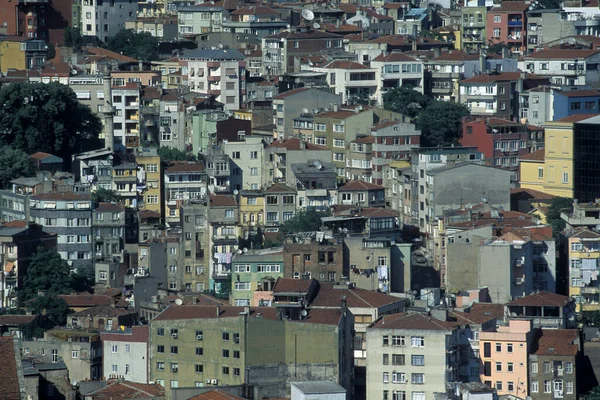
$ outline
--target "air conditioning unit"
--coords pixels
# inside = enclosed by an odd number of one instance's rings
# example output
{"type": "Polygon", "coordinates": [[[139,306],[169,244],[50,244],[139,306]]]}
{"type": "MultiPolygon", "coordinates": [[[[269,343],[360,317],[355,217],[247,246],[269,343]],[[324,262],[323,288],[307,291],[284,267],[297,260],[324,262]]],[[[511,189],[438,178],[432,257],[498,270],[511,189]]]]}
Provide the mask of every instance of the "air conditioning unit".
{"type": "Polygon", "coordinates": [[[198,340],[202,340],[203,339],[203,335],[200,334],[196,336],[197,341],[198,340]]]}
{"type": "Polygon", "coordinates": [[[178,372],[178,367],[173,367],[171,368],[172,372],[176,372],[174,373],[178,372]]]}
{"type": "Polygon", "coordinates": [[[210,384],[211,383],[211,379],[206,379],[205,383],[206,381],[206,384],[210,384]]]}
{"type": "Polygon", "coordinates": [[[218,384],[218,381],[216,379],[212,379],[211,382],[211,384],[216,385],[218,384]]]}
{"type": "Polygon", "coordinates": [[[178,333],[172,333],[171,336],[176,339],[177,339],[178,335],[178,333]]]}

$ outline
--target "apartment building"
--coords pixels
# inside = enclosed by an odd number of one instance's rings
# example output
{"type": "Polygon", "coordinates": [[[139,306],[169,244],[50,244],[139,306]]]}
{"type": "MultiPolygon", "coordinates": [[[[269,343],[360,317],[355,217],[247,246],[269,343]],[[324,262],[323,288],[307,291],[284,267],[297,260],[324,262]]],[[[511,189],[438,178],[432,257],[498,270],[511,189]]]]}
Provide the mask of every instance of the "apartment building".
{"type": "Polygon", "coordinates": [[[122,377],[128,381],[139,383],[149,383],[148,365],[150,361],[148,357],[149,353],[148,344],[149,334],[149,330],[148,326],[135,326],[133,327],[111,332],[101,332],[100,337],[102,343],[103,357],[103,376],[108,378],[112,376],[118,377],[122,377]]]}
{"type": "Polygon", "coordinates": [[[129,20],[135,19],[138,9],[138,1],[115,0],[108,2],[95,2],[92,0],[82,0],[81,7],[81,32],[82,36],[95,36],[105,43],[107,42],[109,38],[117,34],[121,29],[125,29],[125,23],[129,20]]]}
{"type": "Polygon", "coordinates": [[[184,53],[180,60],[188,65],[182,68],[182,76],[186,76],[192,91],[215,96],[215,99],[223,104],[228,111],[240,109],[245,98],[245,56],[235,49],[219,49],[215,50],[205,49],[198,49],[184,53]]]}
{"type": "Polygon", "coordinates": [[[257,137],[243,135],[242,141],[237,140],[222,142],[221,146],[224,153],[228,155],[231,160],[232,166],[238,173],[234,172],[235,185],[239,186],[238,190],[258,190],[264,186],[265,171],[263,171],[266,165],[265,154],[264,150],[266,146],[262,137],[256,136],[257,137]]]}
{"type": "Polygon", "coordinates": [[[113,166],[113,189],[122,199],[124,205],[129,208],[136,208],[138,195],[137,184],[138,181],[137,176],[137,165],[131,161],[113,166]]]}
{"type": "Polygon", "coordinates": [[[274,183],[265,190],[265,226],[271,228],[277,228],[287,221],[292,219],[296,212],[297,198],[296,200],[297,191],[291,187],[278,183],[274,183]]]}
{"type": "Polygon", "coordinates": [[[171,89],[166,90],[159,86],[154,87],[145,87],[141,92],[141,96],[140,119],[142,120],[141,129],[141,138],[144,143],[154,143],[160,146],[168,147],[181,150],[186,150],[190,142],[185,136],[185,110],[183,106],[182,94],[179,90],[171,89]]]}
{"type": "Polygon", "coordinates": [[[265,217],[264,213],[265,207],[265,201],[264,192],[261,190],[250,191],[246,190],[239,191],[239,210],[241,230],[241,237],[246,245],[245,247],[250,247],[246,244],[262,240],[261,235],[263,230],[265,217]]]}
{"type": "Polygon", "coordinates": [[[463,51],[455,51],[451,50],[437,56],[426,62],[426,67],[430,72],[430,78],[425,92],[438,99],[459,101],[460,97],[459,82],[466,78],[470,78],[474,72],[478,70],[479,62],[479,55],[467,53],[463,51]]]}
{"type": "Polygon", "coordinates": [[[224,282],[231,279],[233,253],[238,251],[238,247],[240,234],[239,223],[239,209],[237,197],[229,195],[211,195],[209,198],[209,209],[208,213],[209,231],[209,248],[211,252],[209,260],[209,273],[211,289],[219,292],[224,282]]]}
{"type": "MultiPolygon", "coordinates": [[[[527,53],[530,54],[541,48],[546,44],[576,34],[576,16],[565,10],[535,8],[527,12],[527,53]]],[[[587,22],[583,17],[579,24],[587,22]]]]}
{"type": "Polygon", "coordinates": [[[283,75],[288,73],[299,72],[298,62],[301,57],[312,53],[325,52],[323,53],[343,52],[343,36],[322,31],[308,30],[305,31],[284,31],[264,37],[261,39],[263,76],[274,76],[283,75]]]}
{"type": "Polygon", "coordinates": [[[135,148],[140,146],[140,120],[139,116],[140,104],[140,88],[139,83],[115,83],[116,79],[113,75],[113,86],[112,90],[114,115],[113,117],[114,143],[114,149],[124,151],[127,149],[135,148]]]}
{"type": "Polygon", "coordinates": [[[600,310],[600,292],[598,276],[600,253],[600,233],[584,227],[576,227],[568,239],[569,273],[570,282],[569,295],[576,299],[577,306],[576,310],[578,313],[590,311],[596,311],[600,310]]]}
{"type": "Polygon", "coordinates": [[[333,93],[342,94],[342,101],[347,104],[354,104],[366,101],[368,103],[372,100],[376,100],[378,84],[376,70],[354,61],[342,60],[334,60],[321,67],[312,67],[313,71],[326,73],[326,80],[333,93]]]}
{"type": "Polygon", "coordinates": [[[139,33],[148,32],[153,36],[157,38],[161,41],[165,41],[176,40],[178,36],[178,22],[176,16],[147,16],[138,14],[137,18],[134,20],[129,20],[125,22],[125,29],[131,29],[139,33]]]}
{"type": "Polygon", "coordinates": [[[581,364],[583,346],[579,331],[574,329],[541,329],[536,340],[537,348],[529,354],[529,387],[531,399],[564,399],[568,400],[577,399],[582,387],[581,382],[577,377],[577,366],[581,364]]]}
{"type": "Polygon", "coordinates": [[[480,378],[483,383],[496,389],[499,395],[512,395],[520,397],[527,396],[530,392],[528,378],[528,355],[534,341],[535,333],[530,320],[509,320],[507,325],[498,326],[495,330],[480,332],[479,337],[480,358],[482,366],[480,378]]]}
{"type": "Polygon", "coordinates": [[[340,187],[338,192],[339,204],[361,207],[385,207],[385,187],[371,183],[360,181],[355,181],[353,180],[340,187]]]}
{"type": "Polygon", "coordinates": [[[432,315],[403,313],[383,316],[367,329],[366,335],[367,377],[367,399],[377,399],[381,398],[423,400],[434,398],[434,393],[445,392],[448,383],[458,381],[458,351],[459,336],[456,322],[448,321],[445,310],[432,310],[432,315]]]}
{"type": "Polygon", "coordinates": [[[92,202],[89,194],[68,192],[53,192],[31,196],[30,207],[31,219],[38,224],[43,226],[45,232],[55,234],[57,238],[57,250],[63,259],[69,263],[73,270],[91,268],[93,261],[92,252],[93,248],[92,231],[92,202]]]}
{"type": "Polygon", "coordinates": [[[295,164],[303,163],[307,160],[315,160],[321,162],[330,162],[332,159],[332,152],[324,146],[313,144],[297,138],[274,140],[265,150],[265,159],[266,161],[264,182],[272,181],[283,183],[291,187],[296,187],[296,178],[293,170],[291,166],[295,164]]]}
{"type": "Polygon", "coordinates": [[[597,85],[600,80],[600,74],[598,74],[598,65],[600,61],[600,50],[596,49],[546,49],[524,56],[522,61],[519,61],[519,70],[526,71],[537,74],[535,75],[546,77],[551,80],[552,84],[572,86],[579,85],[597,85]]]}
{"type": "Polygon", "coordinates": [[[175,2],[168,6],[176,8],[178,19],[179,33],[179,37],[183,39],[193,38],[202,33],[218,32],[222,31],[221,25],[225,16],[229,14],[223,7],[223,2],[206,2],[198,4],[187,4],[184,2],[175,2]]]}
{"type": "Polygon", "coordinates": [[[542,86],[533,88],[521,94],[520,106],[521,110],[521,118],[526,118],[529,124],[541,126],[546,123],[562,119],[572,115],[589,114],[594,114],[599,112],[600,92],[587,86],[563,87],[542,86]]]}
{"type": "Polygon", "coordinates": [[[0,215],[2,220],[9,222],[15,220],[30,220],[30,196],[44,193],[52,190],[52,183],[45,179],[43,174],[37,173],[35,177],[21,177],[10,181],[12,186],[7,189],[0,190],[0,196],[2,200],[0,207],[0,215]]]}
{"type": "Polygon", "coordinates": [[[148,148],[141,148],[135,154],[135,159],[138,171],[136,175],[137,179],[137,188],[139,195],[137,205],[139,209],[157,212],[162,214],[164,201],[163,192],[163,167],[160,158],[157,153],[156,149],[148,148]]]}
{"type": "Polygon", "coordinates": [[[315,279],[319,281],[336,282],[344,277],[348,277],[348,268],[344,263],[342,246],[339,245],[339,240],[335,238],[322,238],[315,232],[309,232],[305,233],[297,233],[286,238],[283,244],[284,260],[284,277],[290,279],[315,279]]]}
{"type": "Polygon", "coordinates": [[[376,71],[376,80],[378,84],[376,100],[379,105],[383,105],[383,96],[389,90],[400,87],[409,86],[422,93],[424,90],[424,76],[425,70],[423,61],[404,54],[399,52],[392,52],[388,54],[382,54],[373,59],[370,63],[370,67],[376,71]]]}
{"type": "Polygon", "coordinates": [[[40,246],[50,249],[55,250],[57,245],[57,236],[43,231],[41,225],[24,221],[12,221],[4,224],[0,226],[0,248],[1,262],[4,273],[0,277],[0,307],[7,308],[11,308],[17,306],[17,290],[22,287],[24,278],[27,273],[27,269],[31,258],[40,246]]]}
{"type": "Polygon", "coordinates": [[[206,200],[207,192],[207,175],[205,169],[204,164],[200,162],[192,163],[183,162],[177,163],[165,169],[164,175],[165,195],[165,207],[164,212],[165,222],[169,225],[176,225],[180,223],[180,206],[190,201],[206,200]]]}
{"type": "Polygon", "coordinates": [[[297,192],[297,209],[302,208],[313,209],[321,211],[328,210],[330,206],[337,204],[338,196],[337,173],[335,166],[331,163],[314,160],[308,160],[304,163],[292,164],[292,170],[297,182],[296,186],[297,192]]]}
{"type": "Polygon", "coordinates": [[[504,43],[508,46],[511,51],[523,54],[527,51],[527,12],[530,8],[531,3],[528,1],[517,1],[513,2],[494,5],[488,10],[486,17],[486,42],[491,44],[504,43]]]}
{"type": "Polygon", "coordinates": [[[575,301],[570,297],[550,292],[541,291],[514,300],[505,305],[505,316],[511,319],[527,319],[532,320],[534,327],[548,330],[559,329],[575,328],[576,324],[575,317],[575,301]]]}
{"type": "Polygon", "coordinates": [[[155,296],[158,289],[183,290],[184,262],[182,255],[182,245],[180,235],[167,235],[169,236],[154,237],[142,242],[138,243],[138,252],[139,258],[137,267],[127,273],[124,284],[128,286],[132,285],[137,294],[135,298],[135,302],[136,310],[145,301],[149,301],[151,296],[155,296]],[[142,288],[140,292],[135,286],[142,285],[142,281],[146,281],[148,287],[142,288]]]}
{"type": "Polygon", "coordinates": [[[229,18],[222,22],[222,27],[224,32],[251,32],[260,39],[266,36],[271,35],[286,28],[288,22],[282,17],[282,13],[272,8],[265,6],[258,6],[248,5],[250,6],[240,7],[231,13],[229,18]]]}
{"type": "Polygon", "coordinates": [[[333,109],[334,106],[342,104],[342,94],[334,94],[314,88],[301,87],[280,93],[273,98],[273,122],[275,125],[274,137],[280,140],[289,138],[301,129],[293,126],[293,120],[308,112],[315,114],[324,109],[333,109]]]}
{"type": "MultiPolygon", "coordinates": [[[[92,223],[94,250],[94,259],[98,261],[101,260],[114,260],[123,261],[123,253],[125,246],[125,236],[126,224],[133,221],[127,221],[125,207],[123,203],[104,203],[97,204],[93,211],[92,223]]],[[[103,280],[108,279],[105,275],[103,280]]]]}
{"type": "Polygon", "coordinates": [[[354,318],[346,308],[335,310],[309,310],[306,317],[301,320],[283,319],[284,314],[274,307],[245,307],[184,305],[169,307],[150,322],[150,378],[165,387],[168,394],[178,387],[240,385],[249,381],[261,387],[263,395],[271,397],[289,396],[289,381],[328,380],[341,384],[351,393],[353,372],[351,345],[354,318]]]}
{"type": "Polygon", "coordinates": [[[14,37],[4,36],[0,42],[0,46],[3,52],[0,56],[0,71],[5,75],[10,69],[21,70],[32,70],[41,69],[46,61],[47,49],[45,41],[31,38],[14,36],[14,37]]]}
{"type": "Polygon", "coordinates": [[[273,298],[273,288],[278,279],[284,277],[283,249],[280,247],[260,250],[252,250],[244,252],[235,256],[233,262],[232,282],[234,282],[232,290],[231,304],[235,306],[246,306],[259,307],[272,306],[273,298]]]}
{"type": "Polygon", "coordinates": [[[465,2],[461,9],[462,23],[461,36],[462,34],[462,43],[465,50],[470,51],[479,51],[482,47],[486,45],[487,36],[486,31],[486,17],[489,1],[481,0],[470,0],[465,2]]]}
{"type": "Polygon", "coordinates": [[[185,260],[184,283],[184,287],[186,291],[204,292],[209,287],[208,260],[209,255],[208,210],[206,201],[198,201],[196,202],[190,202],[181,206],[180,210],[181,224],[183,243],[183,249],[185,260]]]}

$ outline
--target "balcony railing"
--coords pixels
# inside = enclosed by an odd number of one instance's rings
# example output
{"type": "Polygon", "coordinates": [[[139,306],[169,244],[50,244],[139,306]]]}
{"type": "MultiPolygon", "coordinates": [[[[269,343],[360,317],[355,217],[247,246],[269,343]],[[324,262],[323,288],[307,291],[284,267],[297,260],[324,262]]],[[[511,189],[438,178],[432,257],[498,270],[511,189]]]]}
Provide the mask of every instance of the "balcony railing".
{"type": "Polygon", "coordinates": [[[522,21],[520,20],[516,20],[510,21],[509,19],[508,24],[508,26],[511,27],[521,27],[522,25],[522,21]]]}

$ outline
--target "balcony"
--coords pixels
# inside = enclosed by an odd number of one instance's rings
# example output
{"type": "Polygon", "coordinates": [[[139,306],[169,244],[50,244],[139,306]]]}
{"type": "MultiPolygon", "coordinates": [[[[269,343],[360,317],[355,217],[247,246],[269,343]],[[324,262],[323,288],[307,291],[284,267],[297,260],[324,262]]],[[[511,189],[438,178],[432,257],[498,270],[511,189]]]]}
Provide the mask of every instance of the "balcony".
{"type": "Polygon", "coordinates": [[[309,197],[326,197],[328,194],[328,190],[326,189],[307,189],[306,192],[306,196],[309,197]]]}
{"type": "Polygon", "coordinates": [[[516,278],[514,282],[516,286],[517,285],[523,285],[525,282],[525,277],[519,277],[521,278],[516,278]]]}
{"type": "Polygon", "coordinates": [[[509,20],[508,22],[508,26],[511,27],[522,27],[522,21],[520,20],[509,20]]]}
{"type": "Polygon", "coordinates": [[[234,234],[214,234],[212,237],[213,243],[226,244],[236,244],[238,240],[238,236],[234,234]]]}
{"type": "Polygon", "coordinates": [[[436,71],[432,71],[431,73],[431,77],[435,79],[461,79],[463,74],[460,72],[450,72],[436,71]]]}
{"type": "Polygon", "coordinates": [[[212,76],[208,76],[207,79],[210,82],[219,82],[221,80],[221,76],[213,75],[212,76]]]}
{"type": "Polygon", "coordinates": [[[142,115],[153,115],[158,116],[160,113],[159,109],[157,107],[153,106],[142,106],[140,112],[141,110],[142,115]]]}
{"type": "Polygon", "coordinates": [[[137,178],[136,177],[135,175],[115,175],[114,177],[114,181],[120,183],[133,182],[135,183],[137,178]]]}
{"type": "Polygon", "coordinates": [[[515,259],[515,266],[518,267],[523,267],[525,263],[525,259],[526,258],[523,257],[515,259]]]}
{"type": "Polygon", "coordinates": [[[600,287],[586,286],[584,286],[580,288],[580,293],[583,294],[600,294],[600,287]]]}

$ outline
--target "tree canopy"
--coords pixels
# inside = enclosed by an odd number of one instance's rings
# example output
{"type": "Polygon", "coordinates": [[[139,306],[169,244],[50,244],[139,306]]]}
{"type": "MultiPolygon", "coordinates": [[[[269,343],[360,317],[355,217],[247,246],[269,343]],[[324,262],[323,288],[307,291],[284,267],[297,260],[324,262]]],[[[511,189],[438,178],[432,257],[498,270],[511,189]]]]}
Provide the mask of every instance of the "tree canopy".
{"type": "Polygon", "coordinates": [[[565,209],[570,209],[573,204],[573,199],[562,197],[557,197],[552,200],[546,216],[546,220],[549,225],[552,226],[554,238],[557,239],[560,237],[560,233],[564,230],[566,225],[565,221],[561,217],[561,212],[564,212],[565,209]]]}
{"type": "Polygon", "coordinates": [[[462,121],[464,117],[469,115],[469,111],[467,107],[461,104],[440,100],[433,100],[428,105],[421,113],[417,120],[417,126],[421,131],[422,143],[426,146],[445,146],[458,143],[462,133],[462,121]]]}
{"type": "Polygon", "coordinates": [[[70,273],[70,268],[66,261],[61,258],[60,254],[53,250],[39,247],[32,257],[27,269],[23,282],[23,286],[18,291],[19,300],[22,304],[37,297],[39,291],[45,291],[47,296],[59,294],[68,294],[72,292],[73,283],[73,279],[70,273]]]}
{"type": "Polygon", "coordinates": [[[394,88],[383,95],[384,104],[386,109],[401,113],[402,114],[411,118],[417,117],[424,108],[426,108],[430,101],[429,97],[415,90],[411,87],[394,88]]]}
{"type": "Polygon", "coordinates": [[[109,38],[106,44],[107,48],[112,51],[140,60],[146,61],[150,61],[158,59],[158,40],[148,32],[143,32],[139,33],[129,29],[122,29],[115,35],[109,38]]]}
{"type": "Polygon", "coordinates": [[[30,159],[28,154],[18,149],[13,148],[10,146],[5,145],[0,147],[0,188],[7,188],[11,180],[20,177],[34,175],[35,169],[30,159]]]}
{"type": "Polygon", "coordinates": [[[58,326],[62,326],[66,325],[67,319],[67,315],[69,314],[70,310],[66,302],[62,299],[55,295],[47,295],[43,296],[39,296],[32,300],[30,304],[31,312],[35,315],[43,315],[44,319],[43,327],[50,329],[58,326]]]}
{"type": "Polygon", "coordinates": [[[75,49],[79,49],[83,44],[83,40],[79,29],[72,27],[67,27],[64,31],[64,42],[65,46],[71,47],[75,49]]]}
{"type": "Polygon", "coordinates": [[[184,161],[189,158],[185,152],[181,150],[174,148],[163,146],[161,146],[157,151],[158,156],[164,161],[184,161]]]}
{"type": "Polygon", "coordinates": [[[281,228],[281,232],[288,234],[298,232],[306,232],[319,230],[322,224],[321,221],[321,217],[328,216],[328,213],[315,211],[314,209],[308,209],[297,212],[290,220],[285,221],[281,228]]]}
{"type": "Polygon", "coordinates": [[[91,194],[92,203],[97,204],[101,202],[120,202],[121,198],[116,191],[103,188],[99,188],[91,194]]]}
{"type": "Polygon", "coordinates": [[[72,89],[68,86],[57,82],[47,84],[41,83],[15,83],[7,86],[3,86],[0,90],[0,146],[7,145],[30,154],[40,151],[54,154],[66,160],[70,160],[72,154],[83,151],[86,140],[97,138],[102,128],[100,119],[94,115],[89,107],[80,103],[72,89]]]}

